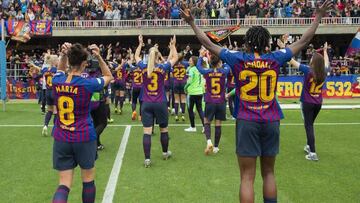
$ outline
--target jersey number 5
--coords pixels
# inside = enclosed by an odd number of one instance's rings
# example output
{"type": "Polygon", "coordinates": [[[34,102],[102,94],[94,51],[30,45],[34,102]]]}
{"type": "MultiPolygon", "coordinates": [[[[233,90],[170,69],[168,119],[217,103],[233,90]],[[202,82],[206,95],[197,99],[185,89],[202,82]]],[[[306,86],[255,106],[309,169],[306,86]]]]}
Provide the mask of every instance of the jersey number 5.
{"type": "Polygon", "coordinates": [[[211,78],[211,91],[212,95],[216,95],[220,94],[221,91],[220,78],[211,78]]]}
{"type": "Polygon", "coordinates": [[[269,102],[273,100],[275,95],[276,81],[277,75],[275,71],[273,70],[269,70],[264,72],[259,75],[258,75],[254,72],[249,70],[245,70],[240,72],[240,76],[239,77],[240,81],[246,81],[247,78],[249,78],[249,83],[241,87],[241,89],[240,98],[245,101],[252,102],[257,102],[258,98],[263,102],[269,102]],[[248,92],[258,87],[258,89],[259,95],[249,95],[248,92]],[[268,79],[270,80],[268,83],[268,79]]]}
{"type": "Polygon", "coordinates": [[[71,125],[75,122],[74,107],[74,102],[72,98],[70,97],[65,96],[61,96],[58,100],[58,110],[59,118],[61,123],[67,126],[71,125]]]}

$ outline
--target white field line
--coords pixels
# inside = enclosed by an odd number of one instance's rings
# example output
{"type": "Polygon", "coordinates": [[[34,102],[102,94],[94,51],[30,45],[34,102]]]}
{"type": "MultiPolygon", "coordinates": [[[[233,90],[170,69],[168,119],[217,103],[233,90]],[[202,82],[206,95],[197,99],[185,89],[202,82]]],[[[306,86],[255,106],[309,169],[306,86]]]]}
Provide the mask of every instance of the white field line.
{"type": "MultiPolygon", "coordinates": [[[[360,125],[360,122],[343,122],[345,123],[335,122],[333,123],[331,122],[327,123],[315,123],[314,125],[322,126],[337,125],[360,125]]],[[[0,124],[0,127],[43,127],[43,125],[29,125],[11,124],[0,124]]],[[[130,126],[135,127],[142,127],[142,125],[140,124],[131,125],[127,124],[113,124],[111,125],[107,125],[107,127],[126,127],[130,126]]],[[[302,123],[287,123],[283,122],[285,123],[280,123],[280,125],[287,126],[294,126],[305,125],[302,123]]],[[[170,124],[167,126],[172,127],[189,127],[189,124],[170,124]]],[[[235,123],[223,123],[222,126],[235,126],[235,123]]],[[[52,127],[54,125],[49,125],[49,127],[52,127]]],[[[197,125],[197,127],[201,127],[203,126],[197,125]]]]}
{"type": "Polygon", "coordinates": [[[119,148],[110,176],[105,190],[103,198],[102,203],[112,203],[113,201],[114,196],[121,168],[123,159],[128,141],[132,125],[127,125],[122,139],[119,148]]]}

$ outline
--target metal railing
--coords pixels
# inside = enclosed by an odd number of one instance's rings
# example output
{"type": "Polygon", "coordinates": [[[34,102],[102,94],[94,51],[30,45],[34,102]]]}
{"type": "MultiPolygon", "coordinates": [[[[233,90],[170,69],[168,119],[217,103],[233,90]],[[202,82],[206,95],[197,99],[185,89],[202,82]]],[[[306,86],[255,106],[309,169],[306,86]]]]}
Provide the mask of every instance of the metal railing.
{"type": "MultiPolygon", "coordinates": [[[[72,28],[86,29],[90,28],[94,29],[98,28],[103,29],[120,28],[153,28],[176,27],[180,28],[184,27],[188,27],[187,23],[180,19],[162,19],[144,20],[140,19],[138,20],[68,20],[57,20],[53,21],[53,28],[56,29],[74,29],[72,28]]],[[[195,22],[198,26],[203,27],[210,27],[233,26],[240,24],[243,27],[247,27],[256,25],[260,25],[272,27],[306,26],[310,25],[313,22],[314,18],[246,18],[242,19],[196,19],[195,22]]],[[[341,25],[345,26],[352,25],[360,25],[360,17],[330,17],[322,19],[322,25],[341,25]]]]}

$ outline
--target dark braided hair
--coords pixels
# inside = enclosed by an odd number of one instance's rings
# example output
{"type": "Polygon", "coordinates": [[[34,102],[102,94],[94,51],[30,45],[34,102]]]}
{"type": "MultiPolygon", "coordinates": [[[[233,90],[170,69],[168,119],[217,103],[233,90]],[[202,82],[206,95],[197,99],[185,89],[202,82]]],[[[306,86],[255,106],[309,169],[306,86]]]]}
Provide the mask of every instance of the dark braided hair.
{"type": "Polygon", "coordinates": [[[266,47],[268,47],[271,36],[268,30],[265,28],[261,26],[253,26],[246,32],[245,39],[245,43],[249,51],[253,52],[257,52],[261,54],[266,52],[266,47]]]}

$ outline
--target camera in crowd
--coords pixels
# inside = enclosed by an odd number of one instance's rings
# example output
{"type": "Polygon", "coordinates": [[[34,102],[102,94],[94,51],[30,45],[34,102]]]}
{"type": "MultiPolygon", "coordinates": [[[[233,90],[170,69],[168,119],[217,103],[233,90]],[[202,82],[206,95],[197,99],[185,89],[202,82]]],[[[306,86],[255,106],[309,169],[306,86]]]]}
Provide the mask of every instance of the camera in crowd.
{"type": "Polygon", "coordinates": [[[98,59],[96,59],[93,55],[89,55],[88,60],[88,64],[87,68],[89,72],[95,72],[100,68],[98,59]]]}

